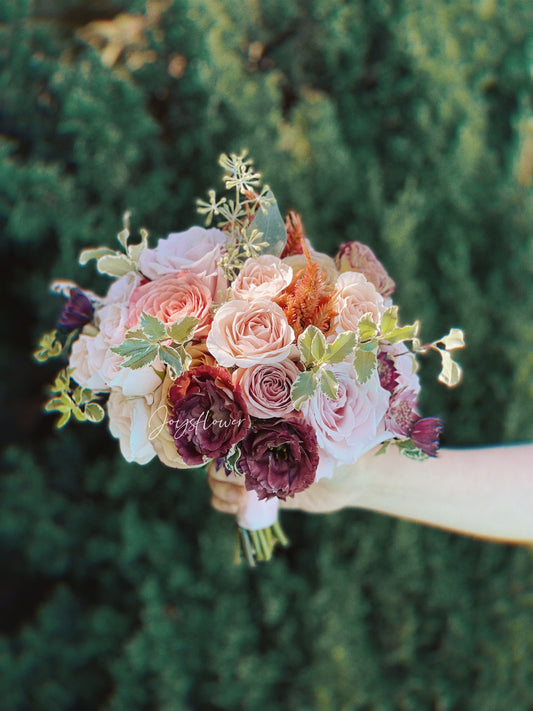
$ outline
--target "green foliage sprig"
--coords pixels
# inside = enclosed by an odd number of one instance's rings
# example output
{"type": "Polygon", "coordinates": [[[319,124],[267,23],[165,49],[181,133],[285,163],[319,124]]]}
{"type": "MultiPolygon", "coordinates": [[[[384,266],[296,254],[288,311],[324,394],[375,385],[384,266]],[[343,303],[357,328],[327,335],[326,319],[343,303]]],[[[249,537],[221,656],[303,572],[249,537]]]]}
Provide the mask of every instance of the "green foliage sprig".
{"type": "Polygon", "coordinates": [[[123,253],[106,247],[84,249],[80,254],[79,261],[80,265],[86,265],[90,260],[95,259],[97,264],[97,270],[102,274],[114,277],[120,277],[132,271],[138,271],[137,263],[140,255],[144,250],[148,248],[148,231],[143,228],[140,231],[141,241],[130,245],[130,223],[129,225],[130,212],[125,212],[123,219],[123,229],[117,234],[117,238],[123,249],[123,253]]]}
{"type": "Polygon", "coordinates": [[[336,400],[338,393],[338,382],[336,376],[327,366],[340,362],[353,355],[353,363],[359,383],[363,384],[367,382],[377,368],[377,355],[380,345],[390,345],[406,341],[412,341],[414,353],[424,353],[434,349],[441,355],[442,367],[438,380],[452,388],[460,382],[462,372],[460,366],[452,359],[451,351],[465,347],[464,338],[461,329],[452,329],[448,335],[432,343],[422,345],[417,337],[420,326],[418,321],[410,325],[402,326],[398,325],[398,306],[392,306],[386,310],[382,316],[379,325],[374,322],[370,313],[366,314],[359,320],[357,333],[347,332],[339,334],[333,343],[328,344],[323,333],[313,325],[308,326],[298,339],[298,345],[305,370],[297,377],[291,388],[291,398],[295,409],[299,410],[304,402],[313,397],[319,387],[326,396],[336,400]]]}
{"type": "Polygon", "coordinates": [[[60,417],[55,425],[60,429],[67,424],[72,416],[77,420],[81,422],[87,421],[97,423],[102,421],[105,415],[104,409],[95,399],[95,395],[92,390],[78,386],[73,389],[70,385],[71,381],[70,374],[73,369],[65,368],[59,372],[50,390],[53,397],[47,402],[44,409],[48,412],[60,412],[60,417]]]}
{"type": "Polygon", "coordinates": [[[189,366],[191,358],[185,349],[184,344],[191,339],[194,330],[199,320],[194,317],[186,317],[170,325],[165,324],[152,315],[142,312],[139,324],[139,328],[128,331],[122,344],[110,349],[115,353],[128,359],[122,363],[123,367],[137,369],[151,364],[158,358],[172,369],[175,378],[181,375],[189,366]]]}
{"type": "Polygon", "coordinates": [[[261,174],[255,171],[252,159],[246,158],[247,152],[242,150],[241,154],[220,155],[219,163],[225,170],[223,181],[227,191],[233,190],[235,195],[232,199],[224,197],[218,199],[214,190],[208,191],[208,201],[197,199],[197,209],[200,214],[206,215],[205,225],[211,225],[215,216],[220,217],[217,226],[229,234],[229,239],[224,253],[219,263],[228,281],[233,281],[241,270],[246,259],[258,257],[262,252],[280,256],[287,238],[284,222],[273,194],[267,185],[261,186],[261,174]]]}

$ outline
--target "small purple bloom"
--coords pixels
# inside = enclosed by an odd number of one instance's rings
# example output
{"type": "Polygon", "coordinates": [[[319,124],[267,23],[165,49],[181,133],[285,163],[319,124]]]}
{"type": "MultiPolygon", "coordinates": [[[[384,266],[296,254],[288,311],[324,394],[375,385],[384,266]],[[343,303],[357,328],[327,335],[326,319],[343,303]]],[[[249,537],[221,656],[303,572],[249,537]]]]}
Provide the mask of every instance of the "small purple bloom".
{"type": "Polygon", "coordinates": [[[71,288],[69,298],[64,307],[58,322],[59,327],[69,330],[80,328],[90,321],[93,315],[94,309],[90,301],[80,288],[71,288]]]}
{"type": "Polygon", "coordinates": [[[410,437],[413,443],[423,452],[429,456],[436,457],[439,444],[439,437],[443,428],[442,423],[438,418],[432,417],[426,417],[420,419],[415,422],[410,433],[410,437]]]}
{"type": "Polygon", "coordinates": [[[254,420],[249,432],[240,445],[241,453],[237,466],[245,476],[245,489],[255,491],[260,500],[276,497],[283,500],[306,489],[314,482],[319,459],[317,438],[314,429],[301,418],[254,420]]]}

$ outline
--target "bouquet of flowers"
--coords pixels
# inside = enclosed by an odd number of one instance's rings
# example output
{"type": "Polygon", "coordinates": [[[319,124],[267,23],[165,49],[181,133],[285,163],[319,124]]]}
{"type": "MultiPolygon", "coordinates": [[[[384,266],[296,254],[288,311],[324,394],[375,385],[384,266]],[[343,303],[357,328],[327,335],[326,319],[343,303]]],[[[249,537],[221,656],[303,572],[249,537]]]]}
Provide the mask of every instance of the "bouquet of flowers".
{"type": "Polygon", "coordinates": [[[131,241],[127,214],[119,236],[120,252],[106,247],[82,251],[80,264],[96,259],[98,271],[114,279],[103,298],[66,281],[53,284],[67,299],[56,329],[42,338],[36,356],[39,361],[66,354],[69,364],[58,374],[45,410],[59,412],[59,428],[71,418],[99,423],[107,413],[109,428],[126,460],[144,465],[155,457],[169,467],[181,469],[201,466],[212,460],[244,479],[249,501],[238,520],[242,550],[249,562],[270,558],[275,543],[287,543],[277,519],[279,501],[295,495],[322,478],[335,476],[335,466],[353,462],[373,447],[398,446],[405,455],[419,459],[436,456],[442,423],[435,417],[420,417],[416,403],[420,391],[415,354],[434,349],[442,356],[441,381],[453,387],[462,375],[450,352],[464,345],[461,331],[454,329],[439,341],[423,345],[418,338],[419,324],[399,325],[397,308],[392,301],[395,284],[369,247],[355,241],[342,245],[335,259],[314,250],[305,235],[300,217],[292,211],[284,221],[273,194],[244,153],[220,156],[227,195],[220,198],[211,190],[206,201],[198,201],[198,211],[206,217],[206,226],[170,234],[150,249],[147,232],[141,229],[140,240],[131,241]]]}

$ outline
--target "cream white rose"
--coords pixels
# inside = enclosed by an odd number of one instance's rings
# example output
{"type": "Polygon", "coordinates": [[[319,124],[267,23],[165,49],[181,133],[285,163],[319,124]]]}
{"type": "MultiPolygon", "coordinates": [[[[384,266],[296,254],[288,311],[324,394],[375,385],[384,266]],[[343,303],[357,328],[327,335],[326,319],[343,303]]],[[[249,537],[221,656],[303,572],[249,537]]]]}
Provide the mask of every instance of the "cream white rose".
{"type": "Polygon", "coordinates": [[[107,409],[109,420],[109,428],[112,436],[118,439],[121,452],[126,461],[135,462],[142,465],[148,463],[157,454],[148,437],[148,424],[151,410],[150,403],[152,398],[138,397],[128,397],[119,389],[112,389],[107,404],[107,409]]]}

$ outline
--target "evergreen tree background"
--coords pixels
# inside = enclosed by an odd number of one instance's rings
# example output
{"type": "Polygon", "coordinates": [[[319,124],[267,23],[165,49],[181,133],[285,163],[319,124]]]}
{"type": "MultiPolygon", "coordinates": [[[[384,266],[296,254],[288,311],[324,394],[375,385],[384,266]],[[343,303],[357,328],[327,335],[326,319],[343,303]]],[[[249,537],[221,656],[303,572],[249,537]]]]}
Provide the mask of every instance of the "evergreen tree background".
{"type": "Polygon", "coordinates": [[[53,326],[62,303],[47,290],[52,278],[68,278],[102,293],[108,282],[76,264],[84,247],[114,244],[124,210],[133,208],[133,225],[148,227],[153,239],[197,222],[194,199],[219,184],[218,154],[247,147],[285,210],[300,210],[315,247],[331,252],[344,240],[359,239],[374,249],[398,284],[397,298],[404,322],[420,316],[425,340],[433,340],[454,324],[467,332],[463,385],[449,393],[435,383],[436,362],[424,363],[425,413],[440,415],[446,422],[445,444],[453,447],[533,439],[533,194],[530,186],[533,167],[533,4],[528,0],[304,0],[92,0],[2,0],[0,7],[0,213],[2,472],[0,476],[0,708],[4,711],[223,711],[244,710],[470,711],[531,710],[533,701],[533,557],[530,550],[474,540],[354,509],[323,517],[288,512],[282,519],[293,546],[256,572],[232,565],[233,521],[211,510],[204,474],[125,464],[104,426],[71,426],[59,432],[40,410],[56,366],[37,367],[31,356],[40,334],[53,326]]]}

